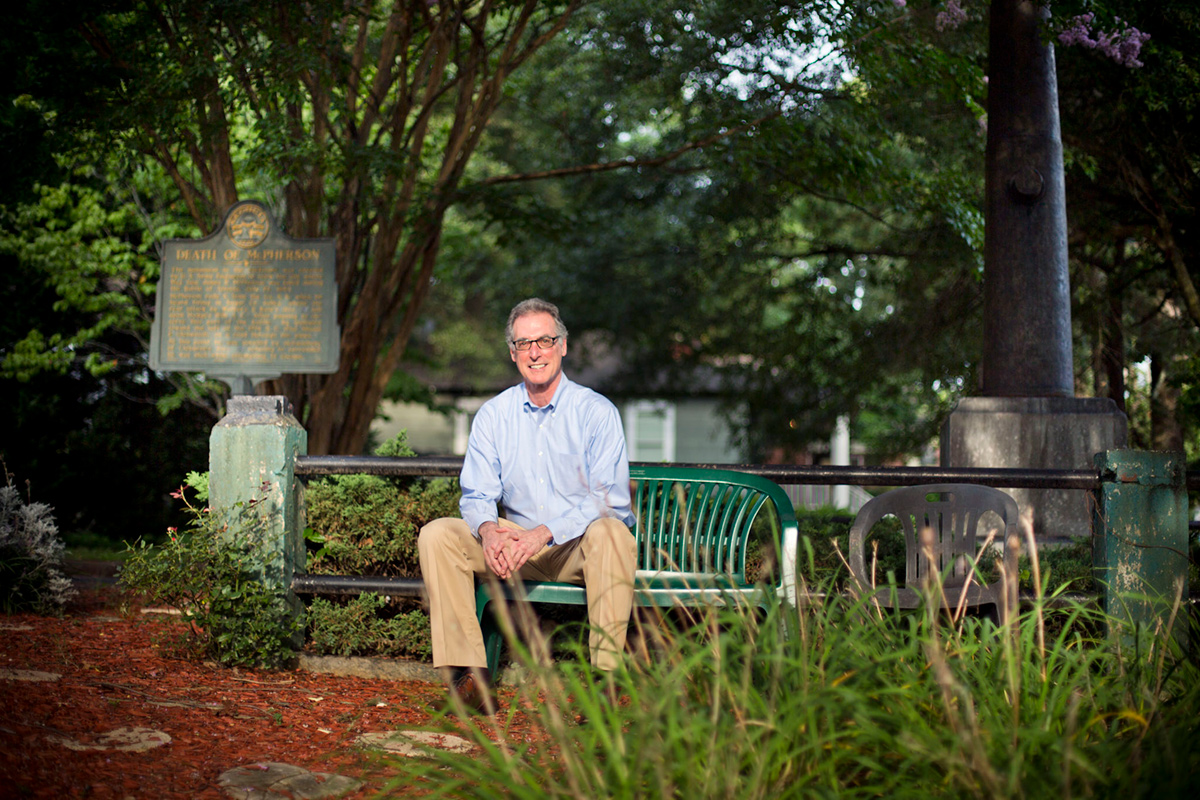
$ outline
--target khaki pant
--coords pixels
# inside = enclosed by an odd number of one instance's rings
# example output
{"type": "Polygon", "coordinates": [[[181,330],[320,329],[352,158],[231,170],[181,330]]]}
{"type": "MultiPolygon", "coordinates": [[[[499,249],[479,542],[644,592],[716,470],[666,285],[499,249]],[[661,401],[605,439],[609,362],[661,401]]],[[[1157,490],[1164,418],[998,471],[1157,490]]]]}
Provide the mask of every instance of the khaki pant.
{"type": "MultiPolygon", "coordinates": [[[[621,521],[604,517],[590,524],[583,536],[562,545],[549,545],[529,560],[518,573],[519,579],[576,583],[586,585],[589,621],[592,628],[589,643],[592,663],[601,670],[614,670],[624,649],[633,600],[633,583],[636,565],[635,537],[621,521]]],[[[434,666],[487,667],[486,654],[475,603],[475,578],[487,575],[482,545],[462,519],[440,518],[422,527],[418,541],[421,569],[429,602],[434,666]]]]}

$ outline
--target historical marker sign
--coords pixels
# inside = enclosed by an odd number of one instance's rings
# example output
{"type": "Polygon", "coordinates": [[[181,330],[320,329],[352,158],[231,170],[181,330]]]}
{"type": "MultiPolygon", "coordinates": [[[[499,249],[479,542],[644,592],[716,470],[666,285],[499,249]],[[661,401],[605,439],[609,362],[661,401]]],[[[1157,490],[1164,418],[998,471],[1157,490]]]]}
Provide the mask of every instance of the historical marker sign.
{"type": "Polygon", "coordinates": [[[335,247],[333,238],[293,239],[278,229],[268,211],[256,201],[235,203],[218,230],[204,239],[166,241],[151,337],[150,362],[153,369],[202,372],[230,383],[236,393],[250,393],[253,383],[288,373],[327,373],[337,370],[340,338],[336,317],[335,247]]]}

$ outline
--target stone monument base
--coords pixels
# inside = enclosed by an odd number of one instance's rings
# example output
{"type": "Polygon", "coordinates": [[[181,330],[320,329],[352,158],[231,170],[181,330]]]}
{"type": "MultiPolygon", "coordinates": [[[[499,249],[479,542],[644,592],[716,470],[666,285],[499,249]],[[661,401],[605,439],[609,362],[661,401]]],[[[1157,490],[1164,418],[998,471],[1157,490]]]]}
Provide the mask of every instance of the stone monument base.
{"type": "MultiPolygon", "coordinates": [[[[1126,446],[1127,419],[1110,398],[1018,397],[975,397],[962,399],[943,426],[941,441],[941,463],[947,467],[1095,470],[1094,454],[1126,446]]],[[[1093,496],[1090,492],[1061,489],[1006,489],[1018,502],[1023,518],[1031,518],[1036,539],[1043,544],[1065,544],[1075,537],[1091,537],[1093,496]]]]}

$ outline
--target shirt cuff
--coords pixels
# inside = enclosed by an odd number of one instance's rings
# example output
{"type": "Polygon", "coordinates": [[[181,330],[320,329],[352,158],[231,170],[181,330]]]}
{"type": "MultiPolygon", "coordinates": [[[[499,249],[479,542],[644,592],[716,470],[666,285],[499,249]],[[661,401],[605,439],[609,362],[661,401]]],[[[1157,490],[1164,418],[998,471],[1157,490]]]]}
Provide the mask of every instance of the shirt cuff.
{"type": "Polygon", "coordinates": [[[566,517],[561,517],[544,523],[550,530],[552,534],[550,545],[558,545],[565,544],[581,536],[586,529],[586,525],[581,527],[577,522],[566,517]]]}
{"type": "Polygon", "coordinates": [[[475,538],[480,539],[479,528],[487,522],[498,522],[498,516],[482,516],[478,517],[472,516],[469,518],[464,517],[464,521],[468,524],[470,532],[475,538]]]}

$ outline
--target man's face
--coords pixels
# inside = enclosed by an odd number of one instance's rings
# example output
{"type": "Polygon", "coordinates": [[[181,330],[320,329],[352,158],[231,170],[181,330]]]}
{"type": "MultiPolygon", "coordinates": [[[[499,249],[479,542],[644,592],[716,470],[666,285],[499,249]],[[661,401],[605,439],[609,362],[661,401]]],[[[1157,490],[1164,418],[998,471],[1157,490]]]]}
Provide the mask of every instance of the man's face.
{"type": "MultiPolygon", "coordinates": [[[[543,350],[536,344],[532,344],[528,350],[520,351],[510,348],[510,355],[527,385],[532,390],[554,390],[562,370],[561,362],[567,351],[566,342],[561,339],[548,349],[543,350]]],[[[548,313],[539,312],[523,315],[513,322],[513,340],[536,340],[543,337],[555,337],[556,333],[554,318],[548,313]]]]}

